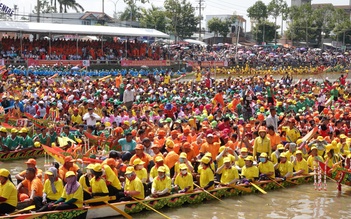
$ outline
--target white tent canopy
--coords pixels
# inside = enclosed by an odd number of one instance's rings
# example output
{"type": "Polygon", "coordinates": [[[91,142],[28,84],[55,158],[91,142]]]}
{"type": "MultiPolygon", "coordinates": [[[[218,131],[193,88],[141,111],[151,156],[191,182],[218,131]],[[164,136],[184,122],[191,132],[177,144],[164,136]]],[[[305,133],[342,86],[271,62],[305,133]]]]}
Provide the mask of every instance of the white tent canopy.
{"type": "Polygon", "coordinates": [[[92,35],[117,36],[144,37],[148,37],[169,38],[169,35],[154,29],[137,28],[119,27],[102,26],[86,25],[77,25],[63,24],[45,23],[23,22],[18,22],[0,21],[0,32],[11,32],[34,33],[41,33],[64,34],[92,35]]]}
{"type": "Polygon", "coordinates": [[[186,39],[183,41],[190,43],[191,44],[195,44],[203,46],[207,46],[207,44],[201,41],[190,39],[186,39]]]}

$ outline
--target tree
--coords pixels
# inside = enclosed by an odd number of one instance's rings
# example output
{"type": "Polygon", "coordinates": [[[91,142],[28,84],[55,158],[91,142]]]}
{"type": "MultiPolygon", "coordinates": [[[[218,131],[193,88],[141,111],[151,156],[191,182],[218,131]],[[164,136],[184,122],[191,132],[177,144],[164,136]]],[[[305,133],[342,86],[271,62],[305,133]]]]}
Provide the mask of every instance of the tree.
{"type": "MultiPolygon", "coordinates": [[[[270,0],[272,1],[268,4],[267,11],[268,9],[268,14],[274,18],[274,22],[276,26],[277,22],[277,19],[279,15],[282,15],[282,22],[284,19],[284,15],[283,15],[286,10],[287,6],[287,4],[285,0],[270,0]]],[[[275,44],[277,43],[276,34],[274,40],[275,44]]]]}
{"type": "Polygon", "coordinates": [[[257,35],[258,37],[257,41],[260,43],[265,42],[270,42],[274,40],[276,36],[276,38],[280,38],[281,37],[277,34],[277,30],[281,27],[279,25],[278,27],[275,23],[267,21],[264,21],[254,27],[252,31],[254,32],[252,33],[257,35]],[[265,30],[264,32],[262,31],[265,30]]]}
{"type": "MultiPolygon", "coordinates": [[[[265,21],[268,17],[268,13],[267,6],[261,1],[257,1],[255,4],[247,9],[248,15],[249,18],[257,22],[257,24],[255,25],[261,26],[264,28],[265,28],[265,25],[261,25],[261,23],[265,21]]],[[[263,29],[262,33],[263,39],[262,37],[264,43],[265,40],[264,38],[265,34],[265,30],[266,29],[263,29]]],[[[258,42],[258,35],[256,35],[256,39],[258,42]]],[[[258,33],[259,31],[255,32],[258,33]]]]}
{"type": "MultiPolygon", "coordinates": [[[[40,14],[47,13],[52,13],[54,12],[54,8],[50,6],[48,1],[46,0],[41,0],[39,1],[40,11],[39,9],[40,14]]],[[[38,6],[35,6],[33,11],[32,12],[32,13],[37,14],[38,10],[38,6]]]]}
{"type": "Polygon", "coordinates": [[[82,12],[84,12],[84,8],[78,3],[77,4],[76,0],[58,0],[60,9],[60,13],[67,13],[67,10],[71,8],[72,9],[74,9],[77,13],[81,11],[82,12]]]}
{"type": "Polygon", "coordinates": [[[350,36],[351,34],[351,21],[350,21],[348,16],[343,9],[336,9],[334,16],[335,27],[334,27],[333,31],[336,35],[335,37],[336,41],[342,40],[344,47],[346,42],[346,44],[347,44],[351,43],[350,38],[345,36],[350,36]]]}
{"type": "Polygon", "coordinates": [[[227,18],[224,20],[218,19],[220,18],[215,17],[208,21],[208,27],[211,32],[214,32],[215,36],[221,35],[224,39],[223,40],[225,43],[227,35],[230,31],[230,28],[231,24],[235,23],[236,19],[236,16],[234,15],[229,18],[227,18]]]}
{"type": "Polygon", "coordinates": [[[185,38],[189,37],[198,30],[197,26],[199,23],[199,19],[195,14],[195,10],[192,6],[190,2],[188,2],[185,0],[167,0],[164,2],[164,6],[166,10],[166,15],[168,19],[169,23],[168,28],[169,31],[173,32],[176,37],[185,38]]]}
{"type": "Polygon", "coordinates": [[[220,26],[222,22],[220,18],[216,17],[213,17],[213,18],[209,20],[207,24],[210,31],[213,32],[214,32],[214,36],[217,37],[218,37],[218,35],[220,31],[220,26]]]}
{"type": "Polygon", "coordinates": [[[141,9],[141,17],[140,19],[141,27],[152,28],[164,32],[166,31],[166,25],[167,23],[166,14],[164,10],[162,8],[154,6],[155,5],[151,4],[151,8],[148,9],[144,8],[141,9]]]}
{"type": "Polygon", "coordinates": [[[335,28],[336,24],[335,20],[338,12],[334,8],[332,5],[327,5],[313,9],[310,4],[304,4],[304,5],[290,9],[290,16],[292,20],[292,24],[289,27],[287,33],[288,38],[293,39],[306,41],[307,48],[311,42],[311,41],[315,42],[317,46],[321,46],[324,37],[329,37],[331,31],[335,28]]]}
{"type": "Polygon", "coordinates": [[[121,14],[119,19],[123,21],[139,21],[141,17],[140,8],[134,3],[128,5],[127,6],[121,14]]]}

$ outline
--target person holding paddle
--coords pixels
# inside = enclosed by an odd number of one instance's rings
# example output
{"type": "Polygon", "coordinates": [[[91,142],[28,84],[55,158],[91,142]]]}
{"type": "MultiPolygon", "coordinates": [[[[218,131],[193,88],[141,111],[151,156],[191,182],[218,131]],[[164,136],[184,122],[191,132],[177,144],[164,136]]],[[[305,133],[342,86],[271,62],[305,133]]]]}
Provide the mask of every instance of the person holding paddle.
{"type": "Polygon", "coordinates": [[[224,157],[223,160],[223,165],[217,169],[216,174],[221,174],[221,176],[220,183],[225,186],[227,186],[233,184],[234,184],[239,181],[239,175],[238,171],[233,165],[233,163],[230,157],[224,157]]]}

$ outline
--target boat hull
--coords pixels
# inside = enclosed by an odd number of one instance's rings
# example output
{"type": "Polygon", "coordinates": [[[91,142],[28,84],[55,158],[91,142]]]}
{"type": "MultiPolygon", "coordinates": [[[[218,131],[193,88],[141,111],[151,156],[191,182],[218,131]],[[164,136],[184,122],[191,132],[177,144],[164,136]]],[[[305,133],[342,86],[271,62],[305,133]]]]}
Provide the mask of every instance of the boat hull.
{"type": "MultiPolygon", "coordinates": [[[[74,218],[83,218],[91,219],[111,217],[121,215],[107,205],[101,205],[99,206],[90,206],[83,209],[64,211],[57,211],[29,214],[15,215],[6,217],[4,218],[23,219],[33,219],[37,218],[54,219],[63,218],[67,219],[74,218]]],[[[174,194],[166,197],[146,199],[141,202],[148,205],[155,209],[161,209],[165,207],[175,208],[176,207],[180,207],[185,204],[199,204],[207,200],[211,200],[215,199],[205,192],[197,191],[197,192],[181,194],[174,194]]],[[[313,175],[307,175],[305,176],[300,176],[292,178],[286,181],[275,182],[271,181],[261,181],[256,184],[266,191],[290,187],[296,185],[309,183],[313,181],[313,175]]],[[[217,188],[210,191],[211,194],[222,199],[228,197],[232,197],[242,195],[259,193],[255,187],[241,185],[234,188],[217,188]]],[[[112,205],[129,214],[135,214],[150,209],[144,205],[134,201],[129,202],[124,202],[112,203],[112,205]]]]}
{"type": "Polygon", "coordinates": [[[0,152],[0,161],[7,161],[23,159],[35,158],[44,156],[44,149],[42,148],[29,148],[31,149],[26,149],[22,150],[5,152],[0,152]]]}

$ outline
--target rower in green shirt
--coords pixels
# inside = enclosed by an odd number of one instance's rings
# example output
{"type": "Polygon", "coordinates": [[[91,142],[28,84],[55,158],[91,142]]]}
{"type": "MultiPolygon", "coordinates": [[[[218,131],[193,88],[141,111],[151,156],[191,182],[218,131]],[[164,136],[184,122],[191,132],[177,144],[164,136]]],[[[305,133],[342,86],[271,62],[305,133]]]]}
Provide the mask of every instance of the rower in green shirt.
{"type": "Polygon", "coordinates": [[[20,140],[20,144],[22,149],[25,149],[33,147],[34,143],[32,138],[28,136],[28,129],[26,128],[22,128],[19,132],[20,136],[21,134],[20,140]]]}
{"type": "Polygon", "coordinates": [[[65,126],[64,125],[63,130],[60,135],[62,137],[67,137],[72,140],[75,141],[75,139],[74,134],[70,132],[70,128],[69,126],[65,126]]]}
{"type": "Polygon", "coordinates": [[[5,151],[6,149],[4,146],[6,138],[7,138],[7,131],[5,127],[1,127],[0,130],[0,151],[5,151]]]}
{"type": "Polygon", "coordinates": [[[5,141],[4,146],[5,146],[9,149],[8,150],[12,151],[18,149],[20,144],[20,139],[17,135],[17,129],[13,128],[11,130],[11,135],[8,136],[5,141]]]}

